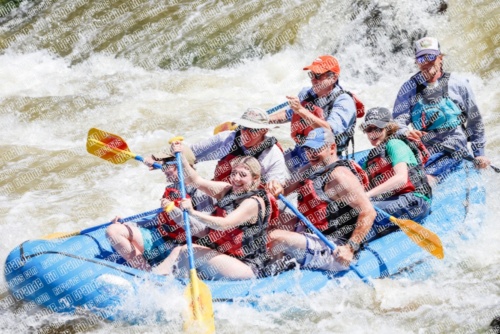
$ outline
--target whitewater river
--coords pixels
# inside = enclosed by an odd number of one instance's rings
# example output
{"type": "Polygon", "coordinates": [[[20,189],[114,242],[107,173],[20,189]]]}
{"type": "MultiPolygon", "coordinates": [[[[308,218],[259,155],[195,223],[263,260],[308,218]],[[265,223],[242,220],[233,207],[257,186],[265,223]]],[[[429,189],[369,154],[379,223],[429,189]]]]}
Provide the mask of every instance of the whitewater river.
{"type": "MultiPolygon", "coordinates": [[[[412,41],[426,35],[438,37],[445,56],[445,68],[468,77],[484,119],[488,139],[486,153],[496,165],[500,165],[499,77],[500,5],[499,0],[419,0],[382,1],[344,0],[282,0],[243,1],[51,0],[22,1],[17,8],[12,1],[1,0],[0,17],[0,266],[2,270],[9,251],[22,242],[54,232],[79,230],[102,223],[117,215],[127,216],[159,207],[165,177],[132,160],[116,166],[85,152],[86,134],[92,126],[122,136],[133,152],[146,156],[164,147],[171,136],[183,135],[189,143],[207,140],[216,124],[238,117],[248,106],[271,108],[310,83],[303,68],[320,54],[333,54],[340,60],[342,86],[357,93],[368,108],[380,105],[392,108],[399,86],[417,70],[412,57],[412,41]]],[[[500,230],[497,225],[500,214],[500,175],[485,171],[483,177],[487,192],[487,205],[483,208],[484,222],[479,224],[479,212],[467,219],[466,230],[474,231],[474,237],[453,240],[444,260],[433,262],[434,274],[418,280],[403,279],[376,281],[374,291],[362,283],[346,283],[314,295],[268,297],[267,307],[257,310],[244,305],[215,304],[215,322],[220,333],[487,333],[491,319],[500,316],[500,230]]],[[[1,302],[7,296],[5,278],[0,274],[0,333],[70,333],[79,331],[97,333],[176,333],[182,331],[181,294],[152,295],[145,289],[143,299],[130,301],[126,307],[147,310],[151,303],[171,315],[169,323],[156,323],[154,316],[144,312],[145,324],[135,326],[105,322],[87,324],[81,315],[39,314],[23,309],[22,303],[7,307],[1,302]]],[[[291,146],[288,126],[272,131],[285,146],[291,146]]],[[[356,150],[370,148],[362,133],[356,134],[356,150]]],[[[215,164],[200,164],[199,169],[208,178],[215,164]]]]}

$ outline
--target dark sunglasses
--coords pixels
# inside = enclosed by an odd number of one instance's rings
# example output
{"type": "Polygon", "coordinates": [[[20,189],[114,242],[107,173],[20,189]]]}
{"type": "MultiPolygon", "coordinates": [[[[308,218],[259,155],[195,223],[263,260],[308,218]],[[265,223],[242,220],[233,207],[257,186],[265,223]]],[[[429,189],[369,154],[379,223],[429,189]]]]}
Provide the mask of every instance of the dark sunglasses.
{"type": "Polygon", "coordinates": [[[241,126],[241,130],[244,130],[254,134],[258,133],[264,130],[267,130],[264,128],[257,128],[259,129],[249,128],[241,126]]]}
{"type": "Polygon", "coordinates": [[[327,72],[320,74],[312,72],[308,72],[308,75],[310,79],[316,78],[314,79],[318,80],[322,79],[323,76],[328,74],[327,78],[329,78],[333,77],[334,73],[332,72],[327,72]]]}
{"type": "Polygon", "coordinates": [[[165,171],[171,167],[178,165],[176,161],[167,161],[169,162],[164,162],[161,166],[161,170],[164,171],[165,171]]]}
{"type": "Polygon", "coordinates": [[[318,148],[312,148],[308,146],[303,146],[301,147],[305,150],[303,151],[314,153],[318,153],[324,150],[327,146],[327,144],[325,144],[318,148]]]}
{"type": "Polygon", "coordinates": [[[375,126],[370,126],[366,127],[363,131],[364,133],[379,132],[383,130],[384,129],[379,128],[375,126]]]}
{"type": "Polygon", "coordinates": [[[436,60],[438,56],[437,55],[433,55],[429,54],[428,55],[424,55],[416,58],[416,62],[419,64],[423,64],[427,62],[432,62],[436,60]]]}

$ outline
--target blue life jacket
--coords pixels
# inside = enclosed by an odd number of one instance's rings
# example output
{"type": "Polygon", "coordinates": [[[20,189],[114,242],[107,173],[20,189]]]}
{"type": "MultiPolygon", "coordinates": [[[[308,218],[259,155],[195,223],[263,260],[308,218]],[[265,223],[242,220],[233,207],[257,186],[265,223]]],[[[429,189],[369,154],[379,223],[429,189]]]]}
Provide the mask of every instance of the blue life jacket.
{"type": "Polygon", "coordinates": [[[450,73],[445,73],[439,82],[439,86],[435,87],[426,86],[417,82],[416,75],[412,78],[417,84],[415,99],[411,103],[411,121],[416,130],[422,130],[426,131],[433,130],[451,130],[465,123],[465,108],[459,103],[451,99],[448,92],[448,82],[450,77],[450,73]]]}

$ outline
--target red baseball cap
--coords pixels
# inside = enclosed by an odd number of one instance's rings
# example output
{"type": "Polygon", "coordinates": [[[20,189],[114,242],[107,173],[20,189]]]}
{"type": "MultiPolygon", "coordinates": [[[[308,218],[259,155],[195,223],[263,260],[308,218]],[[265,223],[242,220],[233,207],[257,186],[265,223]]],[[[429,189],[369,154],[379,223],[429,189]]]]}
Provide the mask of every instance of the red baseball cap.
{"type": "Polygon", "coordinates": [[[308,66],[303,68],[303,70],[309,70],[314,73],[321,74],[325,73],[329,71],[330,71],[337,74],[338,76],[340,73],[340,67],[337,59],[334,57],[330,55],[324,55],[317,58],[313,61],[311,65],[308,66]]]}

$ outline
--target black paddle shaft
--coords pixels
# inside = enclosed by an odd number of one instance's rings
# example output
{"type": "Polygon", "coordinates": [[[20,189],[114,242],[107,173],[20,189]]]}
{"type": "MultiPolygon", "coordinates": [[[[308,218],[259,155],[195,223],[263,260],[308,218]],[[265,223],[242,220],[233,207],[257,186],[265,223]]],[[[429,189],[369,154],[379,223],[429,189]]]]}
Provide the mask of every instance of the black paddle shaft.
{"type": "MultiPolygon", "coordinates": [[[[453,155],[457,155],[461,157],[461,158],[474,163],[477,164],[476,159],[474,159],[471,155],[466,152],[462,150],[457,150],[452,147],[441,144],[440,144],[443,149],[447,152],[453,155]]],[[[495,172],[500,173],[500,168],[497,167],[490,164],[490,166],[495,172]]]]}

